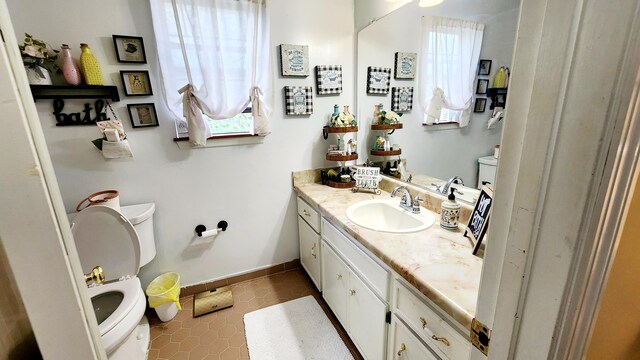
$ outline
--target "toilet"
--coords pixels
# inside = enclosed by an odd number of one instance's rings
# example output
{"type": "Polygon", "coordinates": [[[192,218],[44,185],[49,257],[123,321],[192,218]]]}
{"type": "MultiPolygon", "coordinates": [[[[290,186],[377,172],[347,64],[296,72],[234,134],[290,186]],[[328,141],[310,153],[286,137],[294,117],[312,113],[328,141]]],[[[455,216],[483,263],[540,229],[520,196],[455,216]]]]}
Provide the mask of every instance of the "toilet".
{"type": "Polygon", "coordinates": [[[478,158],[479,167],[479,171],[477,187],[480,189],[486,183],[495,184],[495,179],[498,159],[492,155],[488,156],[478,158]]]}
{"type": "Polygon", "coordinates": [[[91,206],[78,213],[71,221],[73,236],[84,274],[89,273],[96,266],[102,266],[106,281],[102,284],[90,285],[87,290],[94,308],[103,345],[110,360],[146,360],[150,340],[149,325],[145,316],[146,300],[140,281],[137,276],[140,267],[150,262],[156,255],[153,226],[154,203],[120,207],[120,212],[108,206],[91,206]]]}

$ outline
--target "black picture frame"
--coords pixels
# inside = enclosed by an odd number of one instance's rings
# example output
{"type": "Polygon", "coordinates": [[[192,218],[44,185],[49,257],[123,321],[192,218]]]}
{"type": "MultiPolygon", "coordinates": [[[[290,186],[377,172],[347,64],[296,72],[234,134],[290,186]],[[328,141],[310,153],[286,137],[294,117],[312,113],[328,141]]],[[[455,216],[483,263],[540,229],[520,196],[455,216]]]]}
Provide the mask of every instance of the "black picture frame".
{"type": "Polygon", "coordinates": [[[392,69],[388,68],[369,66],[367,70],[367,94],[370,95],[385,95],[385,96],[389,93],[390,89],[391,73],[392,69]]]}
{"type": "Polygon", "coordinates": [[[143,37],[122,35],[112,35],[116,57],[116,59],[119,63],[142,64],[146,64],[147,62],[146,54],[143,37]]]}
{"type": "Polygon", "coordinates": [[[137,103],[135,104],[128,104],[127,108],[131,122],[133,128],[150,127],[154,127],[159,126],[158,118],[156,110],[154,103],[137,103]]]}
{"type": "Polygon", "coordinates": [[[313,114],[313,87],[309,86],[286,86],[282,89],[284,90],[285,110],[285,114],[291,116],[304,116],[313,114]]]}
{"type": "Polygon", "coordinates": [[[485,112],[487,100],[487,98],[476,98],[474,108],[474,113],[481,113],[485,112]]]}
{"type": "Polygon", "coordinates": [[[476,94],[481,95],[486,95],[489,87],[489,80],[487,79],[478,79],[476,90],[476,94]]]}
{"type": "Polygon", "coordinates": [[[342,76],[342,65],[316,65],[316,89],[318,95],[337,95],[341,93],[343,89],[342,76]]]}
{"type": "Polygon", "coordinates": [[[493,186],[489,184],[482,187],[463,236],[469,238],[472,242],[474,246],[472,254],[476,255],[480,247],[482,240],[486,234],[493,203],[494,190],[493,186]]]}
{"type": "Polygon", "coordinates": [[[478,75],[481,76],[488,76],[490,73],[492,62],[492,60],[485,59],[481,59],[480,61],[479,59],[478,71],[478,75]]]}
{"type": "Polygon", "coordinates": [[[148,96],[153,95],[149,72],[145,70],[125,70],[120,72],[124,92],[126,96],[148,96]],[[140,78],[136,78],[135,76],[140,76],[140,78]],[[139,81],[139,85],[137,84],[139,81]]]}

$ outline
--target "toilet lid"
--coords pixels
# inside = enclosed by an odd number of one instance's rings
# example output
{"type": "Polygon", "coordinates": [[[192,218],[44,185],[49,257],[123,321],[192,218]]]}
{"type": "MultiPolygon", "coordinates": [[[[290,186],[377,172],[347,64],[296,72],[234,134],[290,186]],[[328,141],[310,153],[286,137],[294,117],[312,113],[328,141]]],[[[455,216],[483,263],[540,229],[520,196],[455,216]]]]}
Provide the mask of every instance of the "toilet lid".
{"type": "Polygon", "coordinates": [[[132,224],[119,212],[108,206],[95,205],[87,208],[78,213],[72,221],[72,232],[84,274],[89,273],[96,266],[102,266],[106,281],[115,280],[127,275],[132,276],[137,275],[139,269],[140,253],[140,246],[138,236],[132,224]]]}

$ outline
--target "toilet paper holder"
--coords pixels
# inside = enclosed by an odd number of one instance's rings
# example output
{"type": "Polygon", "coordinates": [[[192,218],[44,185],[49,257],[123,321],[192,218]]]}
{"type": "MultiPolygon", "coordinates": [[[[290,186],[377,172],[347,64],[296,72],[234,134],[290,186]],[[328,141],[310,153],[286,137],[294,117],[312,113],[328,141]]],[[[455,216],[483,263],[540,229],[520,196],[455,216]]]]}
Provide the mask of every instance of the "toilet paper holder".
{"type": "MultiPolygon", "coordinates": [[[[197,233],[198,237],[202,237],[202,235],[207,229],[205,225],[200,224],[196,226],[195,231],[197,233]]],[[[217,230],[220,231],[226,231],[228,224],[226,221],[223,220],[218,222],[217,226],[217,230]]]]}

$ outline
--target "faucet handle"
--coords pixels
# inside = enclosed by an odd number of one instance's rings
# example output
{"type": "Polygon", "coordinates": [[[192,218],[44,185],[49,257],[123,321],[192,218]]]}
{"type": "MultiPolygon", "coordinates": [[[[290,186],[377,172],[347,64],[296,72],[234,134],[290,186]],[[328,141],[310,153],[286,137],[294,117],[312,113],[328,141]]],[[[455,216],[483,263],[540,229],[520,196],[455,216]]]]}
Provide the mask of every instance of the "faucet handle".
{"type": "Polygon", "coordinates": [[[420,196],[416,195],[411,205],[412,209],[412,213],[417,214],[421,213],[420,212],[420,202],[425,202],[423,201],[425,200],[418,197],[420,196]]]}

